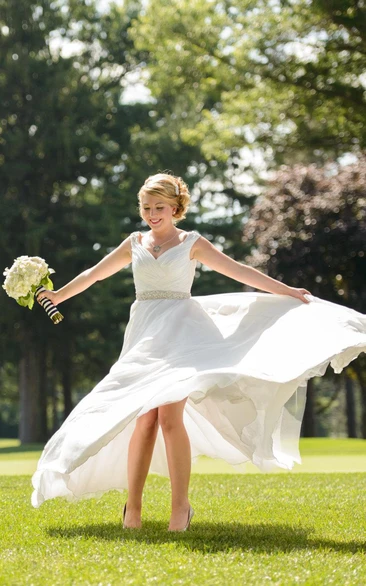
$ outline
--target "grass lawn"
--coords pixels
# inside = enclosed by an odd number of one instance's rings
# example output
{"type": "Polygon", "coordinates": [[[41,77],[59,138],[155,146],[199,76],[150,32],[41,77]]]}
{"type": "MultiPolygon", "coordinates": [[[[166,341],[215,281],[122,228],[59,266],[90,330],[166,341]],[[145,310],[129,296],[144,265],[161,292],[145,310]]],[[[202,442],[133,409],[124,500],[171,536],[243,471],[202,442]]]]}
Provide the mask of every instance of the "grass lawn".
{"type": "MultiPolygon", "coordinates": [[[[0,475],[1,514],[0,521],[0,586],[82,586],[167,585],[214,585],[225,586],[278,584],[283,585],[330,585],[353,586],[366,584],[366,490],[366,473],[351,472],[340,473],[228,474],[205,474],[204,469],[211,461],[200,461],[200,473],[192,475],[190,497],[195,513],[190,531],[185,533],[168,533],[170,491],[168,479],[150,475],[146,485],[144,505],[144,528],[140,531],[122,530],[120,519],[125,496],[113,490],[99,499],[84,500],[74,504],[58,499],[47,502],[35,511],[30,504],[31,487],[30,476],[14,475],[0,475]]],[[[364,460],[366,442],[359,440],[307,440],[302,446],[303,458],[320,458],[324,462],[336,457],[364,460]]],[[[10,442],[0,444],[0,460],[8,466],[18,462],[18,472],[39,453],[38,446],[30,446],[28,452],[10,442]]]]}
{"type": "MultiPolygon", "coordinates": [[[[366,441],[359,439],[308,438],[300,440],[300,450],[303,464],[295,466],[291,473],[318,472],[366,472],[366,441]]],[[[37,462],[41,454],[42,444],[31,444],[24,447],[20,445],[18,440],[8,440],[0,439],[0,475],[14,475],[33,474],[36,468],[37,462]]],[[[260,473],[256,467],[250,464],[239,466],[235,468],[221,461],[201,457],[193,467],[193,473],[223,473],[227,474],[250,473],[260,473]]],[[[274,473],[281,473],[288,474],[288,471],[278,470],[274,473]]]]}
{"type": "Polygon", "coordinates": [[[174,534],[167,533],[169,510],[169,481],[152,475],[145,486],[144,530],[123,530],[120,521],[121,507],[125,497],[114,491],[99,499],[70,504],[59,499],[46,502],[40,509],[32,510],[29,501],[31,491],[28,477],[1,476],[0,585],[93,585],[97,586],[158,584],[163,585],[206,585],[232,586],[252,584],[309,585],[366,585],[365,536],[366,474],[345,474],[247,475],[193,475],[191,486],[191,500],[196,512],[190,532],[174,534]]]}

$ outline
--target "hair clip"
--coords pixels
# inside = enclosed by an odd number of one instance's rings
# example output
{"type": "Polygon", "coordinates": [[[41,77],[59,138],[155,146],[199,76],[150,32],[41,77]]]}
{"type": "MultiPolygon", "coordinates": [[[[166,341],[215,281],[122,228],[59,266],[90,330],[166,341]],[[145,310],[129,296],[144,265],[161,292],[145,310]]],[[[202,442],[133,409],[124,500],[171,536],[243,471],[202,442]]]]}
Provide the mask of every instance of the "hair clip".
{"type": "Polygon", "coordinates": [[[176,183],[175,186],[175,192],[177,196],[180,194],[180,188],[178,183],[176,183]]]}

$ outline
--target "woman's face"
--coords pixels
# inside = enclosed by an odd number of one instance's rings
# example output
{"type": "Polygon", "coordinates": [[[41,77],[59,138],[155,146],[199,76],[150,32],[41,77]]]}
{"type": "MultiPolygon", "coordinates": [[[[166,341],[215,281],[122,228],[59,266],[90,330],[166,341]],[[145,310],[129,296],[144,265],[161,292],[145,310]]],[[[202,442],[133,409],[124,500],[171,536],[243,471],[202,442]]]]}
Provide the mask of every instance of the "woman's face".
{"type": "Polygon", "coordinates": [[[159,196],[145,194],[141,196],[141,206],[140,204],[142,218],[152,229],[156,230],[165,229],[173,224],[173,214],[177,210],[159,196]]]}

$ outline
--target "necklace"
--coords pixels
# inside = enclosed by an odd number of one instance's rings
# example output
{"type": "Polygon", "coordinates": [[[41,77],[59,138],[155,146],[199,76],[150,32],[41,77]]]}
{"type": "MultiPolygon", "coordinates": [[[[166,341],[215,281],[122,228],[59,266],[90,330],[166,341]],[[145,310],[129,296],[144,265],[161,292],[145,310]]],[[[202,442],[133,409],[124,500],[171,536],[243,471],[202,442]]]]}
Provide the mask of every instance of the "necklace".
{"type": "Polygon", "coordinates": [[[171,238],[167,241],[159,245],[154,245],[153,247],[153,251],[157,253],[160,252],[161,248],[167,243],[171,241],[177,234],[177,231],[173,236],[172,238],[171,238]]]}

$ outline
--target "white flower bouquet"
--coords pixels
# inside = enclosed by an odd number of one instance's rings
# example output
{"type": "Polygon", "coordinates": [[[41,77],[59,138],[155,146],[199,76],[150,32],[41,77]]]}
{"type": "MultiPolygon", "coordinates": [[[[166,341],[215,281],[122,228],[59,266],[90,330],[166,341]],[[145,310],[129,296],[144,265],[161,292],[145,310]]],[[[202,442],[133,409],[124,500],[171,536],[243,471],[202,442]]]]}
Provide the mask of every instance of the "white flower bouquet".
{"type": "MultiPolygon", "coordinates": [[[[9,297],[14,298],[19,305],[32,309],[35,296],[44,289],[53,290],[53,284],[49,276],[56,271],[49,267],[45,260],[39,257],[19,256],[14,262],[11,268],[6,268],[4,272],[5,278],[4,284],[2,285],[9,297]]],[[[46,298],[41,301],[42,306],[55,324],[59,323],[63,319],[62,315],[51,301],[46,298]]]]}

